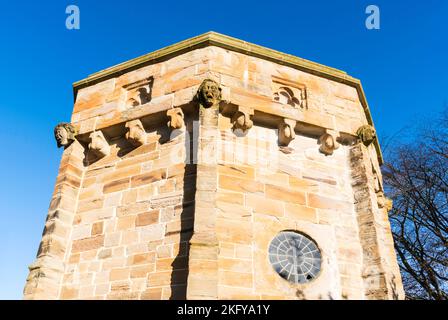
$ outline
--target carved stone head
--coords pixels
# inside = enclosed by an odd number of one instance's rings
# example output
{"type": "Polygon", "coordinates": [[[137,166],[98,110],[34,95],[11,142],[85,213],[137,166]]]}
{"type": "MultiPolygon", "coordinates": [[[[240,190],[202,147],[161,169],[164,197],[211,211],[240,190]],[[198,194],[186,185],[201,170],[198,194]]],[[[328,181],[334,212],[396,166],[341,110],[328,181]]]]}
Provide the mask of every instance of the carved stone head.
{"type": "Polygon", "coordinates": [[[214,81],[210,79],[205,79],[200,86],[196,95],[196,98],[203,107],[208,108],[215,105],[219,104],[221,100],[221,89],[218,84],[214,81]]]}
{"type": "Polygon", "coordinates": [[[54,129],[54,134],[57,144],[58,148],[62,147],[62,146],[66,147],[68,146],[75,140],[76,130],[70,123],[59,123],[54,129]]]}
{"type": "Polygon", "coordinates": [[[358,129],[356,133],[359,138],[363,143],[366,146],[370,145],[374,140],[376,137],[376,132],[374,128],[372,126],[368,125],[363,125],[358,129]]]}

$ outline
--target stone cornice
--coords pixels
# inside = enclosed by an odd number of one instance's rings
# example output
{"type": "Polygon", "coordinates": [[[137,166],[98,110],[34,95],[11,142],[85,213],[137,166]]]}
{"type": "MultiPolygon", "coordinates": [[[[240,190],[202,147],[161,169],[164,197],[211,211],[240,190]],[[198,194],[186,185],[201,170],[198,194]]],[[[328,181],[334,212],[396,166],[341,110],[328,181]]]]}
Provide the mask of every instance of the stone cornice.
{"type": "MultiPolygon", "coordinates": [[[[256,57],[307,72],[318,76],[349,85],[356,88],[369,125],[374,126],[368,104],[360,80],[350,76],[346,73],[337,69],[329,67],[304,59],[234,38],[214,32],[209,32],[180,42],[128,61],[93,74],[82,80],[78,81],[73,84],[74,96],[76,97],[78,90],[82,88],[139,68],[146,65],[166,60],[186,52],[209,46],[214,46],[256,57]]],[[[382,152],[377,138],[374,143],[380,165],[383,163],[382,152]]]]}

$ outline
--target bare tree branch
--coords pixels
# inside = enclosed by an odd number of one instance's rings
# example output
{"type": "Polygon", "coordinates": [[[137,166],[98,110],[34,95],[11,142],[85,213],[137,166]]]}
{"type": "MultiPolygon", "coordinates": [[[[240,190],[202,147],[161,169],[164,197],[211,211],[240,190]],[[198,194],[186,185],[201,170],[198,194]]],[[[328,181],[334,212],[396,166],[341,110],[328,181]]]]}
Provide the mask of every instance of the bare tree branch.
{"type": "Polygon", "coordinates": [[[394,153],[388,152],[387,162],[383,168],[383,174],[386,192],[394,201],[394,206],[389,214],[391,222],[393,234],[407,298],[412,299],[448,299],[448,107],[438,121],[432,122],[432,128],[420,130],[413,143],[402,144],[394,149],[394,153]]]}

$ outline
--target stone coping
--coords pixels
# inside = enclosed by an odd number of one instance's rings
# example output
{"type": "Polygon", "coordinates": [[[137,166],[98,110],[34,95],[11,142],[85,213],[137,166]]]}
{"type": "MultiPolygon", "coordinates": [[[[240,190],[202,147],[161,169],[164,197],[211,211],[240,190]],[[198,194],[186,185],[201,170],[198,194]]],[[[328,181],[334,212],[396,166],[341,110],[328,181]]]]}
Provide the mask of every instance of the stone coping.
{"type": "MultiPolygon", "coordinates": [[[[78,81],[73,84],[74,96],[76,99],[77,91],[80,89],[139,68],[145,65],[162,61],[192,50],[209,46],[215,46],[263,59],[304,71],[318,76],[349,85],[356,88],[367,119],[369,124],[374,126],[369,107],[360,80],[349,75],[346,72],[291,55],[231,37],[210,31],[206,33],[177,43],[119,64],[92,74],[82,80],[78,81]]],[[[381,149],[377,138],[374,143],[380,165],[383,163],[383,159],[381,149]]]]}

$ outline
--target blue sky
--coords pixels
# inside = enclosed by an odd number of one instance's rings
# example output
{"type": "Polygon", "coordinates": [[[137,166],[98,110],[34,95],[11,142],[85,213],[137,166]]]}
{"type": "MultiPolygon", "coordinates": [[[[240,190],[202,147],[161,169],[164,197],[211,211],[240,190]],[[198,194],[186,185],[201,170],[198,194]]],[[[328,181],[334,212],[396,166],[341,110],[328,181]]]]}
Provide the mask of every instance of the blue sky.
{"type": "Polygon", "coordinates": [[[55,180],[62,151],[57,148],[53,136],[53,128],[58,122],[70,120],[73,104],[72,83],[102,69],[202,33],[212,30],[343,70],[362,81],[380,139],[392,136],[401,129],[413,125],[442,110],[448,102],[448,0],[407,1],[321,1],[201,1],[110,1],[101,0],[89,1],[72,0],[68,1],[10,1],[2,3],[0,9],[0,106],[2,123],[0,129],[2,144],[0,151],[0,196],[0,299],[20,299],[27,274],[27,267],[35,258],[55,180]],[[81,30],[67,30],[65,26],[65,7],[71,4],[79,6],[81,14],[81,30]],[[367,30],[365,26],[365,9],[370,3],[380,7],[381,30],[367,30]]]}

